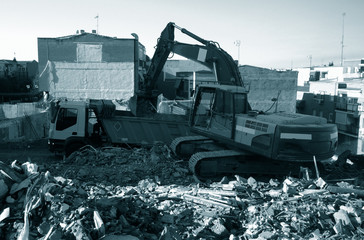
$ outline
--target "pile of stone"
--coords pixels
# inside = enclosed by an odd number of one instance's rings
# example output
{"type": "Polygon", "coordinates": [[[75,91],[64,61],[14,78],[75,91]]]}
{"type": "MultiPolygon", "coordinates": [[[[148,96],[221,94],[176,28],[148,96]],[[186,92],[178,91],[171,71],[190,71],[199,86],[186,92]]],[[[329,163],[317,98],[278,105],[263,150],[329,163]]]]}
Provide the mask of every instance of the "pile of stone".
{"type": "Polygon", "coordinates": [[[176,160],[172,158],[170,149],[165,145],[156,143],[152,148],[129,148],[131,149],[122,148],[108,147],[99,149],[95,149],[90,146],[86,146],[79,151],[72,154],[57,166],[61,171],[57,174],[68,178],[77,179],[81,181],[97,180],[106,184],[127,185],[134,185],[141,180],[148,178],[155,178],[158,183],[165,184],[187,184],[194,180],[188,175],[187,162],[176,160]],[[64,166],[67,166],[66,171],[64,166]]]}
{"type": "Polygon", "coordinates": [[[168,149],[161,145],[150,149],[138,149],[120,150],[111,148],[99,150],[86,148],[63,161],[66,170],[62,176],[52,174],[45,169],[41,171],[37,164],[26,162],[21,164],[15,161],[10,165],[0,164],[0,198],[2,202],[0,209],[0,239],[109,239],[242,239],[364,239],[364,209],[363,204],[364,190],[344,181],[329,185],[323,178],[310,179],[309,177],[295,178],[288,177],[281,181],[273,179],[267,182],[258,181],[252,177],[244,178],[237,176],[233,179],[224,178],[219,182],[205,184],[193,182],[192,177],[187,170],[184,162],[174,161],[170,158],[168,149]],[[116,171],[105,172],[105,164],[116,171]],[[117,177],[112,178],[105,176],[117,173],[117,177]],[[141,172],[136,176],[131,175],[132,171],[141,172]],[[79,174],[83,168],[86,174],[79,174]],[[119,180],[127,176],[127,181],[119,180]],[[103,175],[98,179],[97,174],[103,175]]]}

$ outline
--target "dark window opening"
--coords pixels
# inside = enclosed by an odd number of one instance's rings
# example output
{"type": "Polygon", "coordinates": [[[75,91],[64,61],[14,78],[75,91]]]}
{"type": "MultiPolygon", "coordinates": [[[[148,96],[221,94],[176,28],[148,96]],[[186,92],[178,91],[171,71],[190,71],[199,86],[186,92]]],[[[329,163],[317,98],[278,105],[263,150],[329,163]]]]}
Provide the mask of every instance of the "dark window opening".
{"type": "Polygon", "coordinates": [[[76,124],[77,122],[77,109],[71,109],[61,108],[59,111],[56,126],[56,130],[60,130],[60,131],[70,127],[76,124]]]}
{"type": "Polygon", "coordinates": [[[246,96],[245,94],[234,94],[235,109],[235,113],[238,114],[242,114],[246,113],[246,105],[247,101],[246,96]]]}

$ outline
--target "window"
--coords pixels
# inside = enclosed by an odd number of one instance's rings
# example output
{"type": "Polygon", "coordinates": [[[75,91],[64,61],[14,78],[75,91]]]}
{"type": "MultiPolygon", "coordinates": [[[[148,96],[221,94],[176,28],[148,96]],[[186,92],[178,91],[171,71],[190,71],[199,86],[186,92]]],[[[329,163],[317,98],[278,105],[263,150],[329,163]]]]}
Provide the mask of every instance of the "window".
{"type": "Polygon", "coordinates": [[[246,95],[244,94],[234,94],[235,113],[238,114],[246,113],[246,102],[247,104],[246,95]]]}
{"type": "Polygon", "coordinates": [[[321,72],[321,78],[327,78],[328,72],[321,72]]]}
{"type": "Polygon", "coordinates": [[[214,110],[216,113],[225,114],[233,114],[233,100],[232,102],[233,97],[232,93],[224,91],[217,91],[215,103],[214,110]]]}
{"type": "Polygon", "coordinates": [[[100,44],[77,44],[77,61],[80,62],[101,62],[102,60],[102,45],[100,44]]]}
{"type": "Polygon", "coordinates": [[[56,126],[56,130],[60,130],[60,131],[70,127],[76,124],[77,122],[77,109],[71,109],[61,108],[59,111],[56,126]]]}
{"type": "Polygon", "coordinates": [[[328,122],[331,123],[333,122],[333,113],[329,113],[328,122]]]}
{"type": "Polygon", "coordinates": [[[195,126],[199,126],[204,128],[208,126],[211,117],[210,115],[211,113],[210,108],[211,110],[211,105],[213,105],[213,101],[215,97],[215,90],[213,89],[202,89],[202,90],[198,92],[198,94],[196,98],[196,103],[195,110],[196,108],[194,123],[195,126]]]}

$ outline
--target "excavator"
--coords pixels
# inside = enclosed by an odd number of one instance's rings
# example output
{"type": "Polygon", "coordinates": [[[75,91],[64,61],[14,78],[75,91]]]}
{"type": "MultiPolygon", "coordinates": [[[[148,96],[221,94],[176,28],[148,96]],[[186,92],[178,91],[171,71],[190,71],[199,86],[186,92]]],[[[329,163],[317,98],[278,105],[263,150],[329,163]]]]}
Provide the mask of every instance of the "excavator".
{"type": "Polygon", "coordinates": [[[138,97],[144,105],[146,101],[155,102],[155,84],[170,54],[174,53],[207,66],[214,73],[216,81],[212,84],[198,86],[195,93],[189,122],[190,130],[194,135],[178,137],[172,141],[171,148],[176,155],[189,159],[189,168],[197,180],[202,182],[231,175],[269,175],[280,176],[289,174],[298,175],[303,166],[317,170],[317,166],[324,160],[330,158],[334,155],[338,142],[338,131],[335,124],[328,124],[325,118],[294,113],[277,112],[271,113],[253,110],[248,101],[249,92],[242,79],[238,66],[231,56],[221,48],[217,42],[206,40],[179,26],[170,21],[162,32],[157,44],[156,50],[147,73],[139,84],[138,97]],[[196,45],[178,42],[174,40],[174,32],[175,28],[200,43],[196,45]]]}

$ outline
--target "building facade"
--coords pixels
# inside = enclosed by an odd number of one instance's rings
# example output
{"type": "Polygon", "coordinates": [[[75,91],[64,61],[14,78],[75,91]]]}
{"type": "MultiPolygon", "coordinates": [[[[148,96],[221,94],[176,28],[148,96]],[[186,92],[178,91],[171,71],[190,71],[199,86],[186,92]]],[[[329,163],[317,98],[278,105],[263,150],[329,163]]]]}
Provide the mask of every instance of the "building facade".
{"type": "Polygon", "coordinates": [[[97,99],[129,99],[134,93],[134,81],[145,66],[146,57],[144,45],[140,44],[137,37],[129,39],[123,39],[104,36],[93,33],[87,33],[82,31],[78,34],[64,37],[52,38],[38,38],[38,54],[40,78],[39,79],[39,89],[48,93],[52,98],[86,99],[90,98],[97,99]]]}

